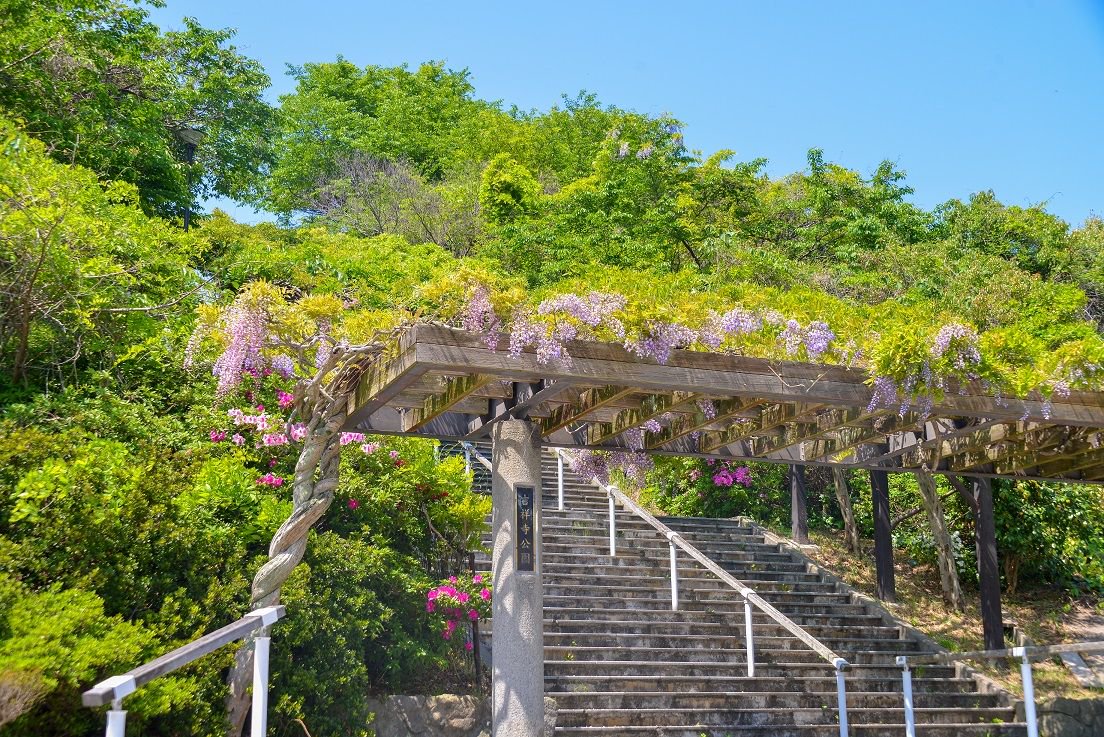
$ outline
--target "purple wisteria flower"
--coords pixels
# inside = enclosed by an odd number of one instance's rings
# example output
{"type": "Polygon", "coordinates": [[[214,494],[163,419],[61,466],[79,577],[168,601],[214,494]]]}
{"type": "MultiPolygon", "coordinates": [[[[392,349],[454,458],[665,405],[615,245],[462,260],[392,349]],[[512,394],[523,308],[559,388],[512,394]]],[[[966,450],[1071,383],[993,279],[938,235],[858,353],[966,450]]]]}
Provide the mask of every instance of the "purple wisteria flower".
{"type": "Polygon", "coordinates": [[[473,292],[461,316],[461,324],[464,330],[477,333],[483,336],[483,342],[489,350],[497,350],[499,335],[502,325],[495,311],[490,298],[490,291],[484,286],[480,285],[473,292]]]}

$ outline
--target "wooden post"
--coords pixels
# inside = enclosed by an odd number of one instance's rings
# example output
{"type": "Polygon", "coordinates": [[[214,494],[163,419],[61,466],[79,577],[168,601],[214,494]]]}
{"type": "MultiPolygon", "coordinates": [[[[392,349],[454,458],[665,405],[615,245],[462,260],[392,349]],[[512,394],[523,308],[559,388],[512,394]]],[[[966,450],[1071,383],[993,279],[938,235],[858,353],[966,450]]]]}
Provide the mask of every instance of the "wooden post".
{"type": "Polygon", "coordinates": [[[876,596],[886,602],[895,602],[895,585],[893,561],[892,532],[889,503],[888,472],[880,470],[870,470],[875,528],[876,596]]]}
{"type": "Polygon", "coordinates": [[[1003,626],[1001,608],[1001,595],[995,529],[992,489],[992,481],[988,478],[974,478],[973,483],[973,493],[977,502],[976,535],[977,558],[979,575],[979,584],[985,649],[990,650],[1004,648],[1003,626]]]}
{"type": "Polygon", "coordinates": [[[791,512],[791,536],[794,541],[800,544],[807,544],[809,540],[804,466],[794,464],[790,466],[791,512]]]}

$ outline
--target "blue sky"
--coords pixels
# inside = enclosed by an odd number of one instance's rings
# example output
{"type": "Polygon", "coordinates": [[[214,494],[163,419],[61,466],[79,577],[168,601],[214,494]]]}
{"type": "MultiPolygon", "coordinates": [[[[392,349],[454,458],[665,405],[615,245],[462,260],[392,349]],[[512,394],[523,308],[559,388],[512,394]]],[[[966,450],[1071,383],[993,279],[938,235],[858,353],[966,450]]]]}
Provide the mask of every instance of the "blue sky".
{"type": "MultiPolygon", "coordinates": [[[[272,99],[293,89],[285,65],[332,60],[339,54],[360,65],[416,64],[431,59],[469,70],[479,97],[525,108],[547,108],[563,94],[586,88],[608,103],[649,113],[670,113],[684,121],[687,144],[707,155],[723,147],[735,150],[739,160],[767,157],[772,176],[803,168],[808,147],[822,147],[829,159],[868,174],[884,158],[906,170],[918,204],[927,207],[988,188],[1007,204],[1042,204],[1076,226],[1091,214],[1104,215],[1104,0],[969,2],[638,2],[341,2],[321,0],[311,4],[252,0],[172,0],[151,15],[163,27],[179,26],[181,17],[192,16],[208,27],[236,27],[238,48],[263,62],[273,79],[272,99]]],[[[247,221],[259,219],[246,209],[233,212],[247,221]]]]}

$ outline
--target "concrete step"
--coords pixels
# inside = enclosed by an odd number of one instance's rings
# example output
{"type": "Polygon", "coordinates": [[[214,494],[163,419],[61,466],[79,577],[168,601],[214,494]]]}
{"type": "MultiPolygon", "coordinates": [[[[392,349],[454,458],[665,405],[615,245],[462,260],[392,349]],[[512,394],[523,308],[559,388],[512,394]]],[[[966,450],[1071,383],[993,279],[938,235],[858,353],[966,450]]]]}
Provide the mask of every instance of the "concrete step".
{"type": "MultiPolygon", "coordinates": [[[[570,651],[572,647],[593,648],[609,647],[620,648],[645,648],[657,650],[677,649],[684,651],[738,649],[745,648],[745,639],[741,633],[728,635],[615,633],[603,632],[553,632],[545,632],[546,653],[550,646],[570,651]]],[[[908,640],[893,639],[817,637],[825,646],[840,652],[859,649],[900,653],[917,652],[916,644],[908,640]]],[[[807,651],[807,646],[792,635],[767,635],[756,632],[753,637],[756,652],[796,650],[807,651]]]]}
{"type": "MultiPolygon", "coordinates": [[[[565,727],[578,726],[623,726],[647,724],[653,726],[684,725],[698,725],[720,727],[743,726],[833,725],[838,723],[835,705],[827,703],[815,708],[788,707],[771,709],[664,708],[606,709],[557,709],[557,724],[565,727]]],[[[974,722],[1013,721],[1015,712],[1006,708],[977,708],[969,709],[947,708],[916,708],[915,713],[916,723],[956,725],[974,722]]],[[[903,708],[849,708],[848,720],[850,724],[879,723],[904,724],[903,708]]]]}
{"type": "MultiPolygon", "coordinates": [[[[545,660],[544,667],[545,679],[584,676],[603,678],[644,677],[659,679],[679,677],[694,678],[747,677],[746,662],[721,661],[682,661],[674,669],[669,662],[654,660],[624,661],[575,660],[545,660]]],[[[834,669],[821,658],[817,661],[756,662],[755,678],[817,677],[834,679],[834,669]]],[[[878,663],[859,663],[847,671],[847,679],[869,678],[900,683],[901,669],[892,662],[878,663]]],[[[955,679],[954,666],[933,666],[923,672],[925,678],[955,679]]]]}
{"type": "MultiPolygon", "coordinates": [[[[637,725],[559,727],[555,731],[558,737],[605,737],[613,735],[628,735],[632,737],[839,737],[838,725],[771,725],[766,727],[743,725],[702,725],[688,724],[663,726],[637,725]]],[[[1027,734],[1025,725],[1012,723],[974,723],[967,724],[917,725],[917,737],[1023,737],[1027,734]]],[[[904,734],[903,724],[873,723],[866,724],[850,724],[849,736],[857,737],[884,737],[904,734]]]]}
{"type": "MultiPolygon", "coordinates": [[[[727,708],[751,709],[826,708],[837,709],[837,693],[834,681],[829,689],[798,692],[790,690],[706,690],[674,692],[668,690],[652,691],[631,690],[627,691],[605,690],[601,692],[566,692],[553,695],[560,709],[708,709],[723,710],[727,708]]],[[[956,692],[946,693],[921,692],[916,694],[915,707],[919,709],[1002,709],[998,695],[956,692]]],[[[847,695],[848,710],[855,709],[903,709],[903,697],[902,693],[884,690],[860,691],[855,684],[849,684],[847,695]]]]}
{"type": "MultiPolygon", "coordinates": [[[[596,661],[617,663],[654,661],[665,664],[698,663],[724,663],[735,666],[746,662],[746,651],[740,647],[687,648],[605,644],[600,646],[564,645],[544,645],[545,660],[562,660],[567,662],[596,661]]],[[[756,642],[755,653],[756,666],[761,663],[768,664],[812,663],[828,668],[832,667],[817,653],[804,647],[794,638],[788,638],[785,644],[771,649],[768,643],[756,642]]],[[[846,654],[847,659],[857,665],[876,664],[894,664],[896,656],[911,650],[895,647],[891,649],[870,649],[846,654]]]]}
{"type": "MultiPolygon", "coordinates": [[[[582,620],[551,621],[546,620],[544,626],[545,635],[565,636],[569,635],[592,636],[615,638],[626,637],[661,637],[698,636],[715,641],[725,637],[737,637],[742,641],[744,634],[744,623],[735,621],[714,624],[697,622],[598,622],[582,620]]],[[[822,641],[855,641],[864,642],[873,636],[881,640],[896,641],[899,633],[893,627],[880,627],[873,633],[860,626],[849,627],[804,625],[804,629],[822,641]]],[[[792,638],[789,632],[780,625],[772,622],[753,623],[753,637],[757,640],[768,637],[792,638]]]]}
{"type": "MultiPolygon", "coordinates": [[[[757,670],[757,677],[716,675],[707,677],[675,674],[622,676],[582,675],[545,676],[546,690],[550,695],[558,693],[580,694],[601,696],[605,692],[666,692],[689,693],[722,690],[745,693],[802,692],[834,692],[836,681],[834,675],[825,675],[762,677],[759,672],[771,666],[764,666],[757,670]]],[[[976,696],[973,682],[953,677],[936,678],[926,677],[913,677],[913,687],[916,700],[920,702],[926,694],[965,694],[976,696]]],[[[887,692],[901,697],[900,669],[893,677],[888,671],[883,677],[859,677],[856,670],[849,671],[847,678],[849,691],[872,692],[887,692]]]]}

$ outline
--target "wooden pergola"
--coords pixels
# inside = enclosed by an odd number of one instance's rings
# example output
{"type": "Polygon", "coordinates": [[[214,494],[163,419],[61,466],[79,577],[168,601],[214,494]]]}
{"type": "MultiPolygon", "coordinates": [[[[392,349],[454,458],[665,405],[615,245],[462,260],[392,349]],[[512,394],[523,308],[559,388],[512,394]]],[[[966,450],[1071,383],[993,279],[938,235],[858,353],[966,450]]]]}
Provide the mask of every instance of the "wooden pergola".
{"type": "Polygon", "coordinates": [[[1054,400],[993,397],[977,385],[950,386],[925,416],[915,409],[901,414],[897,406],[871,409],[870,374],[861,369],[676,350],[664,366],[642,359],[616,344],[584,342],[569,343],[570,360],[540,364],[530,351],[514,357],[503,350],[488,350],[481,336],[435,325],[418,325],[403,333],[363,377],[350,399],[348,429],[374,433],[417,435],[448,440],[479,439],[499,420],[526,417],[539,424],[546,446],[602,450],[630,450],[627,434],[649,420],[663,419],[663,431],[643,435],[643,450],[654,453],[889,471],[916,471],[972,477],[998,477],[1104,483],[1104,394],[1077,392],[1054,400]]]}
{"type": "Polygon", "coordinates": [[[567,345],[570,360],[540,363],[532,351],[517,356],[487,347],[483,336],[438,325],[419,324],[402,333],[369,367],[350,396],[346,430],[470,441],[487,436],[498,421],[524,418],[538,425],[542,445],[577,449],[616,450],[788,464],[794,467],[825,466],[870,470],[874,497],[879,593],[892,600],[893,578],[887,472],[918,472],[970,478],[977,527],[982,608],[987,648],[1002,647],[999,577],[992,507],[992,477],[1088,483],[1104,483],[1104,393],[1073,392],[1064,397],[1004,398],[991,395],[978,383],[951,385],[926,413],[894,407],[872,407],[871,376],[863,369],[676,350],[664,365],[639,357],[617,344],[578,341],[567,345]],[[659,432],[640,432],[648,420],[660,420],[659,432]]]}

